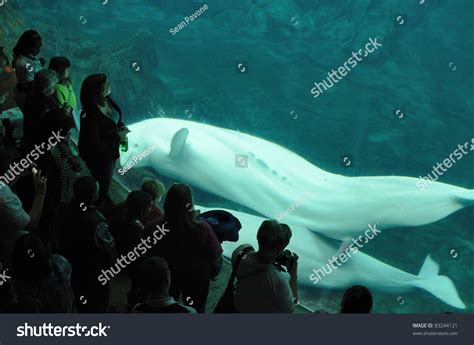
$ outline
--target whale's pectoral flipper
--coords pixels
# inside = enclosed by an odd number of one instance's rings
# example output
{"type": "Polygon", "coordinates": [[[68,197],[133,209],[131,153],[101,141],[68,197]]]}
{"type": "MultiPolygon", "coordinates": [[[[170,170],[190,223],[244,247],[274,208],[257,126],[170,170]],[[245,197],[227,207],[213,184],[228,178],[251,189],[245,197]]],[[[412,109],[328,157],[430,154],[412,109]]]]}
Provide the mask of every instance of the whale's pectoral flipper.
{"type": "Polygon", "coordinates": [[[439,265],[428,255],[425,260],[421,269],[418,275],[421,279],[414,284],[425,290],[451,306],[461,309],[465,309],[466,306],[461,299],[454,284],[451,279],[445,276],[439,275],[439,265]]]}
{"type": "Polygon", "coordinates": [[[169,156],[172,159],[174,159],[181,155],[184,149],[189,134],[189,130],[186,128],[182,128],[175,133],[172,139],[171,144],[169,156]]]}

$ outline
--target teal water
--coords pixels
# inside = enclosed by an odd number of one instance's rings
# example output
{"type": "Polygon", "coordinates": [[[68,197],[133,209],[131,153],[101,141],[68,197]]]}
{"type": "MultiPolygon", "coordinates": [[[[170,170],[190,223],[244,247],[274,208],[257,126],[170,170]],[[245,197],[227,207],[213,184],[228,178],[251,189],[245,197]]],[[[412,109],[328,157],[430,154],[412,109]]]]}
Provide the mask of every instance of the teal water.
{"type": "MultiPolygon", "coordinates": [[[[372,175],[390,175],[417,176],[430,174],[433,165],[447,157],[457,146],[473,139],[474,31],[472,23],[473,2],[466,0],[441,1],[435,0],[373,0],[286,0],[132,1],[122,0],[96,1],[10,1],[6,4],[17,10],[26,26],[36,28],[46,38],[42,56],[65,55],[73,61],[73,77],[77,91],[82,79],[91,73],[104,72],[111,78],[114,97],[122,107],[128,124],[159,116],[187,119],[238,130],[275,142],[297,153],[322,169],[349,176],[372,175]],[[311,92],[315,82],[322,82],[332,68],[337,69],[372,38],[378,38],[382,46],[359,62],[346,76],[315,98],[311,92]],[[205,4],[209,9],[173,36],[169,31],[205,4]],[[344,165],[344,156],[351,160],[350,166],[344,165]]],[[[452,278],[469,312],[474,311],[473,277],[474,211],[472,206],[433,224],[418,228],[406,228],[390,231],[365,247],[364,252],[393,266],[416,274],[428,252],[441,265],[441,273],[452,278]]],[[[402,294],[375,293],[375,311],[400,313],[456,311],[425,292],[419,290],[402,294]]],[[[474,189],[474,152],[459,161],[441,177],[439,181],[474,189]]],[[[304,289],[302,301],[312,308],[335,308],[342,292],[323,292],[304,289]]],[[[137,187],[141,176],[153,172],[140,170],[126,175],[125,183],[132,189],[137,187]]],[[[201,203],[230,203],[196,190],[196,199],[201,203]]]]}

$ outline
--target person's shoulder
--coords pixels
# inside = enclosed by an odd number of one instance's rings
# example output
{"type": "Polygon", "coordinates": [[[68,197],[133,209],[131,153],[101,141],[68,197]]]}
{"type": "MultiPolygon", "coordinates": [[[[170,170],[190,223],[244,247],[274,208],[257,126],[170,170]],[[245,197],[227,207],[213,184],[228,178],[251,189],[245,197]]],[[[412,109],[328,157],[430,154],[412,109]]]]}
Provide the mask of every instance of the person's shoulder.
{"type": "Polygon", "coordinates": [[[197,219],[196,222],[201,230],[206,231],[204,232],[209,232],[213,231],[213,230],[210,224],[207,223],[207,222],[200,219],[197,219]]]}
{"type": "Polygon", "coordinates": [[[100,113],[100,111],[98,107],[97,106],[93,106],[85,109],[83,107],[82,111],[83,113],[81,117],[81,120],[85,121],[87,124],[87,122],[92,120],[95,121],[100,119],[99,115],[100,113]]]}
{"type": "Polygon", "coordinates": [[[72,267],[69,261],[63,256],[59,254],[53,254],[51,257],[51,262],[53,266],[63,279],[67,281],[70,281],[72,273],[72,267]]]}
{"type": "Polygon", "coordinates": [[[235,262],[237,258],[240,254],[244,254],[246,255],[255,251],[252,245],[250,244],[243,244],[239,246],[232,252],[231,259],[232,263],[236,263],[235,262]]]}
{"type": "Polygon", "coordinates": [[[2,199],[5,203],[7,202],[13,197],[16,195],[14,193],[8,185],[3,182],[0,182],[0,206],[2,201],[2,199]]]}
{"type": "Polygon", "coordinates": [[[69,89],[69,88],[67,84],[63,84],[59,83],[57,84],[56,85],[56,92],[62,94],[68,93],[69,89]]]}
{"type": "Polygon", "coordinates": [[[26,67],[26,64],[30,62],[30,59],[29,59],[23,55],[17,55],[19,56],[15,57],[15,68],[22,67],[26,67]]]}

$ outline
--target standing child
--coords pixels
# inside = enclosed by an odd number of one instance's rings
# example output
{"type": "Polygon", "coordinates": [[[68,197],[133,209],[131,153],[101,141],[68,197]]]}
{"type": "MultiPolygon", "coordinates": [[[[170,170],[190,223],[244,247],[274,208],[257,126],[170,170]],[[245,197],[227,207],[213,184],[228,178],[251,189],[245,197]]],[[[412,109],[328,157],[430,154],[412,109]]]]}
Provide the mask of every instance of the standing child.
{"type": "Polygon", "coordinates": [[[79,132],[79,128],[80,124],[79,115],[77,109],[77,100],[70,77],[70,67],[71,65],[70,60],[65,57],[52,57],[49,64],[49,69],[56,71],[58,73],[59,81],[56,87],[56,96],[58,100],[61,107],[68,109],[73,117],[76,130],[79,132]]]}
{"type": "Polygon", "coordinates": [[[77,149],[72,145],[71,140],[77,143],[78,141],[80,126],[79,114],[77,110],[77,100],[70,77],[70,67],[71,65],[70,60],[65,57],[52,57],[49,64],[49,69],[56,71],[58,74],[59,81],[56,87],[56,91],[55,93],[61,107],[67,111],[74,120],[74,127],[71,131],[68,141],[68,145],[72,155],[77,158],[78,154],[77,149]]]}

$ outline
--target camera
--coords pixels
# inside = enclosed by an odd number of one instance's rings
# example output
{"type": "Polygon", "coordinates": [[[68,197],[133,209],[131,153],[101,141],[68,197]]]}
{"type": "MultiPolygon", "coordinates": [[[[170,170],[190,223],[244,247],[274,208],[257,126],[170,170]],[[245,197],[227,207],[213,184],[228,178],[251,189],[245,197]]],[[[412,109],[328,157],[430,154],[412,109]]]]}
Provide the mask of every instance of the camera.
{"type": "Polygon", "coordinates": [[[297,259],[297,256],[289,250],[285,250],[275,258],[274,263],[281,271],[287,271],[287,272],[291,269],[295,259],[297,259]]]}

